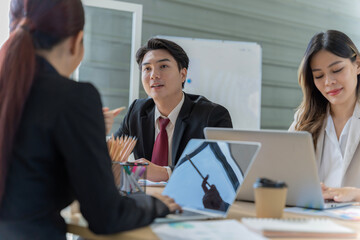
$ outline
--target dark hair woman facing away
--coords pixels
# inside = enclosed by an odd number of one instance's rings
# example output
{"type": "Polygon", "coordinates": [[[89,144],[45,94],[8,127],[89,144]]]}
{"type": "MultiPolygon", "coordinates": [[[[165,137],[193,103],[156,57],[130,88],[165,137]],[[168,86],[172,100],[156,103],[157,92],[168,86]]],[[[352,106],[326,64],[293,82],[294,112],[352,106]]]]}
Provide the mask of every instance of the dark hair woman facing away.
{"type": "Polygon", "coordinates": [[[105,127],[100,98],[97,91],[91,84],[75,82],[67,79],[82,60],[84,52],[83,43],[84,11],[80,0],[11,0],[10,36],[0,50],[0,228],[0,239],[65,239],[66,225],[59,212],[76,198],[79,202],[81,212],[88,222],[90,230],[99,234],[109,234],[147,225],[156,217],[163,216],[179,207],[172,199],[160,195],[156,198],[145,195],[137,195],[126,197],[120,196],[115,186],[105,139],[105,127]]]}

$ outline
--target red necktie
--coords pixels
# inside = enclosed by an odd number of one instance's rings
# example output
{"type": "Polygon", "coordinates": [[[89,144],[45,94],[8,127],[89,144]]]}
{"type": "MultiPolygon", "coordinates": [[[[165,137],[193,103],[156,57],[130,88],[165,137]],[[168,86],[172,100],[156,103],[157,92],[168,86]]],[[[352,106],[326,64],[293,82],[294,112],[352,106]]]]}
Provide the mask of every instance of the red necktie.
{"type": "Polygon", "coordinates": [[[165,119],[161,117],[159,119],[160,129],[160,131],[155,141],[152,154],[152,158],[151,162],[157,165],[162,166],[168,166],[168,136],[167,134],[166,127],[171,119],[165,119]]]}

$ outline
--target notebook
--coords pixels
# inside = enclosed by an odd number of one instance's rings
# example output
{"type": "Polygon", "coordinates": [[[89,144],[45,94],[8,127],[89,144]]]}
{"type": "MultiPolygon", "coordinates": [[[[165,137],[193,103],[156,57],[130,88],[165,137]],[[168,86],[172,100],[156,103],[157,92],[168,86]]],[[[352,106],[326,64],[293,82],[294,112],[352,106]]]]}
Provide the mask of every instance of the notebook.
{"type": "Polygon", "coordinates": [[[295,237],[304,238],[327,238],[325,239],[334,238],[356,238],[357,234],[354,230],[340,225],[328,219],[316,219],[312,218],[308,219],[277,219],[243,218],[242,223],[250,229],[262,234],[266,237],[273,238],[291,238],[295,237]]]}
{"type": "Polygon", "coordinates": [[[192,139],[188,143],[181,156],[162,194],[167,195],[174,199],[185,211],[181,214],[170,214],[163,218],[159,218],[155,219],[155,223],[176,221],[206,219],[217,218],[225,218],[231,205],[233,204],[243,180],[246,170],[257,154],[260,148],[260,144],[258,143],[227,141],[219,141],[200,139],[192,139]],[[240,166],[238,162],[244,163],[240,166]]]}
{"type": "Polygon", "coordinates": [[[260,142],[262,147],[255,161],[253,161],[246,177],[237,197],[238,200],[254,201],[253,184],[258,177],[265,177],[274,180],[285,181],[288,186],[287,200],[286,203],[289,206],[294,206],[318,209],[322,209],[345,206],[348,206],[354,203],[338,203],[331,201],[325,202],[322,196],[320,181],[318,176],[312,137],[310,133],[306,132],[293,132],[274,130],[238,130],[222,128],[205,128],[204,131],[206,139],[245,141],[253,141],[260,142]]]}

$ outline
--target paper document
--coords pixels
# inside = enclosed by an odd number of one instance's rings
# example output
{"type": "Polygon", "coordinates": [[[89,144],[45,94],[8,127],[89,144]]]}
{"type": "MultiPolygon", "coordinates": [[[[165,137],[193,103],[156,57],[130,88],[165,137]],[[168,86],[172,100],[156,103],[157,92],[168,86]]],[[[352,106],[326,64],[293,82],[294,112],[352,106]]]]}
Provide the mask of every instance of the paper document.
{"type": "Polygon", "coordinates": [[[360,221],[360,206],[349,206],[347,207],[335,208],[324,210],[317,210],[304,208],[296,207],[285,208],[284,212],[288,212],[302,214],[317,216],[325,216],[332,217],[344,220],[360,221]]]}
{"type": "Polygon", "coordinates": [[[168,239],[175,240],[215,240],[222,239],[233,240],[231,239],[261,240],[268,239],[247,229],[244,225],[239,222],[235,220],[218,220],[216,221],[190,221],[173,223],[161,224],[152,224],[151,227],[154,233],[162,240],[168,239]]]}
{"type": "Polygon", "coordinates": [[[348,206],[350,207],[339,208],[328,210],[325,211],[327,216],[329,216],[339,218],[345,220],[360,221],[360,206],[348,206]]]}
{"type": "Polygon", "coordinates": [[[163,181],[159,182],[153,182],[149,180],[141,179],[139,179],[138,182],[141,185],[139,186],[144,186],[146,184],[147,187],[162,187],[166,186],[166,183],[168,183],[163,181]]]}
{"type": "Polygon", "coordinates": [[[263,234],[264,236],[272,238],[294,238],[298,237],[303,238],[323,238],[327,239],[332,238],[357,238],[357,233],[353,230],[349,228],[345,227],[334,222],[329,219],[321,218],[292,219],[282,219],[260,218],[243,218],[242,221],[246,226],[255,231],[263,234]]]}

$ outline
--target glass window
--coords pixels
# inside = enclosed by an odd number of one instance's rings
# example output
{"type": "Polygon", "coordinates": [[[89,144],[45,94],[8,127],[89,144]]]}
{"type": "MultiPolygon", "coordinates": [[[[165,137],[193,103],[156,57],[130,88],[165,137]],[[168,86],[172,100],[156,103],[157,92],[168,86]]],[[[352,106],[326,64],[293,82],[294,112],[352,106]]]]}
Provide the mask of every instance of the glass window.
{"type": "MultiPolygon", "coordinates": [[[[84,59],[79,68],[78,77],[79,81],[90,82],[96,86],[101,95],[103,105],[111,109],[123,106],[128,107],[129,103],[130,73],[131,44],[132,22],[132,13],[108,9],[85,6],[85,12],[86,22],[84,32],[84,40],[85,52],[84,59]]],[[[120,117],[116,118],[111,132],[116,131],[119,127],[121,120],[127,111],[123,111],[120,117]]]]}
{"type": "Polygon", "coordinates": [[[5,42],[9,35],[9,18],[10,0],[1,0],[0,3],[0,16],[2,16],[2,18],[0,22],[0,48],[4,42],[5,42]]]}
{"type": "MultiPolygon", "coordinates": [[[[85,82],[90,82],[96,86],[101,95],[103,105],[112,109],[123,106],[128,107],[134,99],[139,98],[139,71],[135,59],[136,50],[140,47],[141,41],[142,5],[129,3],[118,1],[109,1],[105,0],[101,1],[87,0],[83,0],[85,11],[85,17],[84,40],[85,52],[84,59],[74,75],[75,79],[85,82]]],[[[111,133],[115,132],[118,128],[127,111],[125,110],[115,120],[111,133]]]]}

